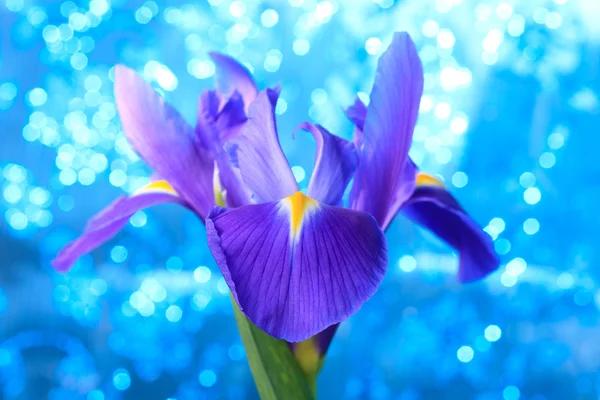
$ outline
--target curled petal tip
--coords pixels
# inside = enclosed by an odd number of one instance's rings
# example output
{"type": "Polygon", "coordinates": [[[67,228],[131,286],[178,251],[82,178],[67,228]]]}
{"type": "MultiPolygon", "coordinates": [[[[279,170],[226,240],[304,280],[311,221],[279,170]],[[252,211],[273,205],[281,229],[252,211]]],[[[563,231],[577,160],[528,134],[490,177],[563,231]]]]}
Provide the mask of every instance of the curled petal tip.
{"type": "Polygon", "coordinates": [[[418,178],[419,184],[410,198],[402,208],[402,212],[431,231],[459,252],[459,262],[458,281],[463,282],[470,282],[484,278],[499,267],[499,258],[495,251],[492,239],[463,209],[450,193],[446,191],[442,185],[431,183],[432,178],[418,178]]]}
{"type": "Polygon", "coordinates": [[[60,253],[56,258],[51,261],[51,265],[54,270],[59,273],[65,273],[69,272],[73,265],[73,263],[69,262],[64,262],[66,261],[60,259],[60,253]]]}

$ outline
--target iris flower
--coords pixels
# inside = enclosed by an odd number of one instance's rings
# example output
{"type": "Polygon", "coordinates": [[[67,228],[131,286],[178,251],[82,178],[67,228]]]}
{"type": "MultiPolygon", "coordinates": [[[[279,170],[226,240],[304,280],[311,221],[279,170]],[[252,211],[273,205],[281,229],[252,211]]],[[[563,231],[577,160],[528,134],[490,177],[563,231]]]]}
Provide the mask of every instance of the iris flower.
{"type": "MultiPolygon", "coordinates": [[[[366,212],[374,216],[382,230],[386,230],[397,215],[401,213],[428,229],[459,252],[458,280],[462,282],[469,282],[483,278],[499,266],[499,260],[493,248],[492,240],[463,209],[446,189],[441,181],[430,175],[420,172],[408,154],[417,117],[423,88],[423,69],[414,44],[407,33],[396,33],[390,46],[379,59],[374,83],[368,107],[357,97],[353,105],[345,113],[355,125],[353,141],[358,151],[360,160],[350,192],[349,205],[352,209],[366,212]]],[[[322,357],[325,353],[338,326],[333,325],[316,337],[315,349],[322,357]]]]}
{"type": "MultiPolygon", "coordinates": [[[[387,268],[386,242],[383,233],[399,212],[428,228],[460,253],[459,280],[466,282],[482,278],[498,267],[498,262],[490,237],[471,219],[438,179],[419,171],[408,155],[423,88],[423,71],[415,47],[408,34],[398,33],[380,59],[368,108],[358,98],[346,113],[356,126],[353,141],[349,142],[332,134],[322,127],[306,123],[299,126],[313,135],[317,144],[315,166],[306,194],[300,192],[278,140],[274,111],[279,92],[278,88],[259,91],[246,69],[229,57],[212,53],[218,71],[217,90],[204,92],[200,99],[197,125],[194,129],[136,73],[119,65],[115,72],[115,96],[124,131],[132,147],[154,171],[155,179],[131,196],[123,196],[89,221],[82,236],[63,249],[53,263],[58,270],[67,270],[79,256],[92,250],[116,234],[138,210],[160,203],[169,202],[184,205],[205,221],[209,247],[240,309],[257,326],[273,336],[294,343],[314,338],[309,347],[323,356],[339,324],[355,312],[376,290],[387,268]],[[353,178],[348,207],[342,208],[344,191],[353,178]]],[[[294,346],[300,361],[307,342],[294,346]]]]}
{"type": "Polygon", "coordinates": [[[205,221],[209,246],[234,298],[246,316],[256,325],[271,335],[292,342],[302,341],[350,316],[375,292],[387,268],[386,240],[375,219],[367,213],[339,207],[343,194],[357,167],[358,159],[353,144],[331,134],[323,128],[307,124],[301,126],[313,135],[317,143],[317,154],[314,169],[306,195],[300,191],[278,141],[274,110],[279,92],[278,88],[257,92],[256,86],[244,68],[226,56],[212,54],[220,73],[219,90],[203,92],[200,101],[197,126],[195,130],[141,78],[133,71],[120,65],[115,68],[115,97],[124,132],[131,146],[154,171],[156,179],[130,196],[123,196],[89,221],[82,236],[65,247],[53,262],[56,269],[67,270],[80,255],[92,250],[116,234],[138,210],[159,203],[171,202],[184,205],[205,221]],[[216,202],[231,208],[219,208],[216,202]]]}
{"type": "MultiPolygon", "coordinates": [[[[60,271],[67,271],[80,256],[91,251],[117,234],[126,224],[131,216],[141,209],[163,203],[176,203],[187,207],[203,220],[215,202],[214,178],[219,166],[222,172],[221,180],[235,189],[238,177],[232,169],[222,149],[222,145],[229,137],[237,134],[247,119],[245,111],[258,92],[257,88],[246,69],[230,58],[220,54],[211,55],[220,72],[217,78],[217,90],[205,91],[200,96],[197,124],[194,128],[146,82],[134,71],[122,65],[117,65],[114,70],[115,80],[115,98],[124,133],[130,145],[154,172],[151,182],[131,195],[120,197],[88,222],[82,235],[62,249],[53,261],[53,266],[60,271]]],[[[229,194],[229,201],[238,204],[245,202],[242,190],[231,190],[229,194]]]]}

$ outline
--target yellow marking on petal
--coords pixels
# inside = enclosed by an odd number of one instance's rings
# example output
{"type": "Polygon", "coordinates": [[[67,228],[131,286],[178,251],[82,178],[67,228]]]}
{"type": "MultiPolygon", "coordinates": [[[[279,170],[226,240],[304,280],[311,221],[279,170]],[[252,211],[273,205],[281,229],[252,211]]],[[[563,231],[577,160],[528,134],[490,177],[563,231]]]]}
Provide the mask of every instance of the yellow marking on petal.
{"type": "Polygon", "coordinates": [[[290,220],[292,237],[295,237],[299,231],[302,224],[303,219],[308,211],[312,209],[318,205],[317,201],[309,197],[305,196],[302,192],[299,191],[284,199],[288,201],[290,208],[290,220]]]}
{"type": "Polygon", "coordinates": [[[416,181],[416,185],[419,186],[438,186],[443,188],[444,184],[438,179],[432,176],[425,173],[419,172],[417,175],[416,181]]]}
{"type": "Polygon", "coordinates": [[[150,193],[165,193],[173,195],[178,196],[177,192],[174,190],[166,180],[157,180],[150,183],[142,187],[135,192],[134,195],[150,193]]]}

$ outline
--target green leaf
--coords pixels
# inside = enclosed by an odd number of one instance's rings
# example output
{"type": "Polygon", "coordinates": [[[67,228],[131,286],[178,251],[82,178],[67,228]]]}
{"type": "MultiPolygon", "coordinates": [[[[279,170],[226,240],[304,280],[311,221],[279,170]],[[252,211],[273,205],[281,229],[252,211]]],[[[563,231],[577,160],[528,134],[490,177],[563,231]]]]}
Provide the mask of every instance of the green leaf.
{"type": "Polygon", "coordinates": [[[314,388],[314,384],[308,384],[287,342],[272,337],[257,327],[242,313],[237,304],[232,298],[236,321],[239,329],[256,386],[262,400],[314,400],[315,396],[311,392],[310,386],[314,388]]]}

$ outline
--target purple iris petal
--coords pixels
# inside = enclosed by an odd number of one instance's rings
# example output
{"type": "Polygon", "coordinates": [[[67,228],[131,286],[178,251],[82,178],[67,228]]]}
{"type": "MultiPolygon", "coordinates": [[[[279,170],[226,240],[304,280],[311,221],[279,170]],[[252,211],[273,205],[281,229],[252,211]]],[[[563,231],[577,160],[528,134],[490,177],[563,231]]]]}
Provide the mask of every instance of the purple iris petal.
{"type": "Polygon", "coordinates": [[[215,124],[216,129],[219,134],[220,142],[220,146],[231,138],[239,134],[241,128],[247,120],[247,117],[244,108],[244,104],[242,99],[238,92],[234,92],[227,101],[216,117],[215,124]]]}
{"type": "Polygon", "coordinates": [[[328,327],[349,317],[375,292],[384,275],[387,265],[387,253],[385,237],[374,219],[367,214],[326,205],[306,197],[299,192],[281,201],[246,206],[235,209],[213,208],[206,221],[209,246],[240,308],[252,322],[272,336],[294,342],[305,340],[328,327]]]}
{"type": "Polygon", "coordinates": [[[251,199],[240,172],[238,168],[233,165],[229,156],[225,151],[221,150],[217,156],[216,161],[219,174],[218,180],[222,186],[224,200],[226,205],[229,207],[239,207],[243,205],[251,204],[251,199]]]}
{"type": "Polygon", "coordinates": [[[472,218],[468,216],[452,195],[439,185],[419,185],[411,197],[402,208],[401,211],[415,221],[429,229],[459,252],[460,262],[458,277],[460,281],[465,282],[481,279],[499,267],[499,261],[494,249],[493,243],[489,235],[480,228],[472,218]]]}
{"type": "Polygon", "coordinates": [[[257,97],[258,90],[254,81],[249,71],[242,65],[234,59],[223,54],[213,52],[209,53],[216,67],[215,79],[216,77],[216,85],[219,91],[228,96],[235,91],[239,92],[242,98],[247,113],[250,103],[257,97]]]}
{"type": "Polygon", "coordinates": [[[239,134],[247,118],[244,111],[243,102],[237,90],[222,104],[221,95],[215,91],[207,90],[202,93],[200,97],[196,133],[203,146],[211,149],[211,153],[215,160],[219,174],[220,182],[226,192],[227,206],[235,207],[249,203],[250,199],[238,169],[232,164],[230,158],[223,148],[223,143],[239,134]]]}
{"type": "Polygon", "coordinates": [[[367,113],[367,108],[357,95],[355,99],[354,103],[345,110],[346,116],[354,123],[355,127],[353,138],[353,142],[357,149],[360,150],[362,146],[364,136],[363,133],[364,125],[367,113]]]}
{"type": "Polygon", "coordinates": [[[232,158],[233,162],[239,169],[245,184],[252,194],[253,200],[257,203],[278,200],[291,195],[297,191],[298,187],[289,165],[279,144],[274,114],[273,105],[276,100],[276,92],[270,89],[259,93],[256,99],[250,106],[248,120],[244,125],[239,135],[227,142],[226,147],[232,158]]]}
{"type": "Polygon", "coordinates": [[[157,174],[168,181],[176,191],[203,218],[215,202],[212,185],[214,160],[210,150],[201,145],[194,131],[178,112],[172,107],[146,82],[134,71],[119,64],[115,69],[115,97],[124,132],[131,146],[157,174]]]}
{"type": "Polygon", "coordinates": [[[406,171],[406,164],[423,88],[423,70],[414,44],[407,33],[396,33],[390,46],[379,60],[375,81],[371,94],[363,131],[364,135],[360,156],[360,162],[351,192],[351,204],[352,208],[368,212],[373,215],[382,227],[387,226],[402,204],[412,192],[415,183],[409,180],[415,176],[406,171]]]}
{"type": "Polygon", "coordinates": [[[321,126],[308,123],[303,123],[298,127],[311,133],[315,139],[317,146],[315,165],[307,191],[308,196],[326,204],[333,205],[341,205],[344,192],[354,173],[358,164],[358,156],[352,143],[334,135],[321,126]]]}
{"type": "Polygon", "coordinates": [[[142,209],[155,205],[163,203],[177,203],[185,205],[183,201],[175,195],[164,192],[147,192],[129,196],[124,196],[120,197],[90,220],[81,236],[63,248],[52,262],[52,266],[59,271],[68,271],[78,258],[100,246],[118,233],[126,224],[133,214],[142,209]]]}

